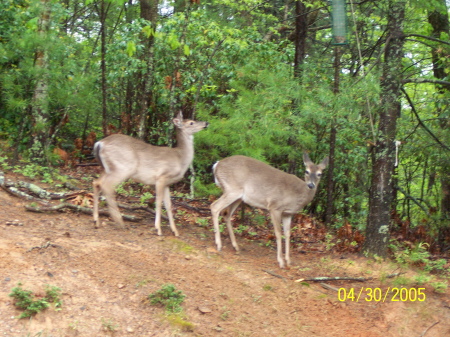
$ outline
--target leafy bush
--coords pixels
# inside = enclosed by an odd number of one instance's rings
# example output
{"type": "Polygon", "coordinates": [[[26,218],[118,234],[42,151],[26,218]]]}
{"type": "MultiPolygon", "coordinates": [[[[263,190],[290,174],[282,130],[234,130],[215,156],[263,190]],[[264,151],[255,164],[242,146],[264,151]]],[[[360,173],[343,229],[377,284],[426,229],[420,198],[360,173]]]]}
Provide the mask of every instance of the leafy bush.
{"type": "Polygon", "coordinates": [[[20,309],[25,310],[18,318],[25,318],[30,317],[44,310],[49,307],[49,303],[55,303],[55,307],[59,307],[63,304],[60,299],[61,293],[61,289],[57,287],[46,285],[46,296],[39,299],[34,296],[32,291],[24,290],[21,283],[18,283],[18,286],[12,289],[12,291],[8,296],[15,298],[15,306],[20,309]]]}
{"type": "Polygon", "coordinates": [[[390,247],[394,254],[395,258],[398,263],[403,264],[411,265],[420,267],[424,270],[428,272],[448,272],[449,270],[445,268],[447,262],[445,259],[441,259],[433,260],[431,255],[428,250],[428,243],[420,243],[411,247],[395,245],[396,244],[391,244],[390,247]]]}
{"type": "Polygon", "coordinates": [[[177,291],[174,285],[170,284],[166,284],[158,291],[148,296],[151,305],[159,305],[165,307],[166,311],[173,313],[178,313],[182,311],[181,303],[183,303],[185,296],[181,291],[177,291]]]}

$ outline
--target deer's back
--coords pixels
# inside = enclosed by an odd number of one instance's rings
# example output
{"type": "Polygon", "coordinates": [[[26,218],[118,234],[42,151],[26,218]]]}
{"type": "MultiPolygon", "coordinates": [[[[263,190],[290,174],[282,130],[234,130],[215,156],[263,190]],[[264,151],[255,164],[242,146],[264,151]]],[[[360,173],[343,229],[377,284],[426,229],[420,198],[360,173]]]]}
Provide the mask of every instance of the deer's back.
{"type": "Polygon", "coordinates": [[[309,192],[305,190],[306,185],[304,181],[293,175],[284,172],[258,160],[249,157],[236,155],[222,160],[217,163],[215,167],[214,174],[218,185],[226,193],[239,191],[242,200],[246,203],[253,206],[266,209],[276,208],[286,213],[295,213],[306,204],[310,200],[309,192]],[[306,191],[308,195],[304,193],[306,191]]]}
{"type": "Polygon", "coordinates": [[[163,176],[167,178],[167,182],[171,183],[179,180],[184,174],[182,166],[177,169],[176,164],[179,160],[178,150],[173,148],[156,146],[144,142],[140,140],[126,135],[119,134],[115,134],[107,137],[100,141],[101,145],[98,151],[98,155],[106,172],[111,171],[120,172],[127,176],[140,182],[147,184],[155,184],[156,181],[163,176]]]}

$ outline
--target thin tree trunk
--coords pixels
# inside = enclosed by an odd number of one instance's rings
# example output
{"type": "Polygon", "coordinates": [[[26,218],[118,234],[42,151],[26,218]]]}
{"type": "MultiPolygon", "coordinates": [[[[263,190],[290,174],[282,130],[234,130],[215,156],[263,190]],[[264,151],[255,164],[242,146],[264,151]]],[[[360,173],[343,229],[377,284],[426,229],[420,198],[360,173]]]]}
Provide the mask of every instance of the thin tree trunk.
{"type": "MultiPolygon", "coordinates": [[[[294,58],[293,73],[294,77],[300,84],[302,81],[302,75],[303,71],[302,68],[306,54],[306,43],[308,23],[307,18],[307,13],[305,4],[302,1],[298,0],[295,3],[295,20],[294,43],[295,51],[294,58]]],[[[292,174],[297,174],[298,165],[295,159],[290,157],[289,162],[288,172],[292,174]]],[[[297,141],[294,136],[290,136],[288,140],[288,145],[294,148],[298,147],[297,141]]],[[[293,100],[292,104],[294,110],[297,110],[301,103],[297,100],[293,100]]]]}
{"type": "Polygon", "coordinates": [[[388,23],[388,37],[386,43],[381,84],[381,102],[379,110],[379,120],[377,140],[372,152],[372,174],[370,191],[369,210],[365,241],[363,250],[367,255],[385,257],[389,240],[390,220],[391,209],[393,198],[393,178],[395,159],[395,140],[397,128],[397,119],[401,112],[400,97],[401,91],[403,47],[404,41],[402,28],[405,14],[405,1],[389,0],[388,23]]]}
{"type": "MultiPolygon", "coordinates": [[[[333,221],[333,216],[335,209],[334,205],[335,187],[334,173],[335,163],[335,154],[337,131],[337,127],[335,118],[333,118],[331,122],[330,139],[329,144],[330,148],[329,153],[329,163],[327,173],[327,196],[325,216],[325,222],[327,225],[331,225],[333,221]]],[[[334,83],[333,92],[335,95],[339,93],[340,89],[340,71],[341,73],[340,60],[341,53],[339,47],[335,47],[334,68],[334,83]]]]}
{"type": "MultiPolygon", "coordinates": [[[[131,135],[132,133],[132,126],[133,112],[135,97],[135,91],[136,93],[134,82],[135,82],[133,77],[127,79],[126,89],[125,94],[125,107],[121,117],[121,123],[120,128],[124,134],[131,135]]],[[[133,19],[129,9],[133,6],[132,0],[128,0],[128,4],[126,14],[126,23],[131,24],[133,19]]]]}
{"type": "MultiPolygon", "coordinates": [[[[30,149],[30,159],[39,164],[46,164],[47,161],[46,156],[46,148],[49,126],[48,73],[48,52],[44,44],[42,42],[41,45],[36,51],[35,56],[35,67],[37,75],[36,85],[35,86],[32,101],[31,113],[33,125],[33,130],[32,135],[33,139],[33,143],[30,149]]],[[[47,34],[50,26],[50,8],[48,0],[41,0],[41,4],[42,10],[38,22],[38,34],[42,37],[47,34]]]]}
{"type": "MultiPolygon", "coordinates": [[[[144,50],[141,56],[141,58],[146,65],[144,69],[142,69],[139,75],[140,82],[138,86],[139,87],[138,98],[138,107],[139,123],[137,133],[139,139],[145,139],[148,131],[147,122],[152,99],[152,85],[154,62],[154,53],[153,49],[154,45],[154,35],[149,36],[142,36],[142,41],[144,45],[144,50]]],[[[141,18],[151,22],[151,26],[155,31],[158,15],[158,0],[140,0],[141,18]]]]}
{"type": "Polygon", "coordinates": [[[294,68],[294,77],[301,80],[302,68],[306,54],[306,43],[308,24],[306,6],[302,1],[298,0],[295,3],[295,12],[296,16],[295,21],[295,39],[294,41],[295,45],[294,68]]]}
{"type": "MultiPolygon", "coordinates": [[[[448,159],[444,158],[439,168],[441,180],[441,202],[440,206],[441,210],[441,216],[443,227],[439,229],[438,239],[440,245],[443,245],[445,238],[450,231],[450,227],[448,224],[450,220],[450,174],[449,169],[450,163],[448,159]]],[[[448,12],[448,10],[440,12],[436,10],[428,14],[428,20],[433,29],[431,37],[440,38],[442,33],[446,34],[450,34],[450,22],[448,12]]],[[[449,77],[449,72],[447,70],[448,60],[444,49],[438,48],[432,49],[433,71],[434,75],[437,79],[444,80],[449,77]],[[442,60],[446,60],[447,62],[443,62],[442,60]]],[[[437,89],[439,93],[444,94],[450,92],[450,85],[438,85],[437,89]]],[[[441,128],[445,130],[447,127],[447,119],[442,118],[441,128]]],[[[445,0],[440,0],[442,8],[447,8],[445,0]]],[[[444,112],[437,108],[440,114],[444,112]]],[[[436,176],[435,171],[433,175],[436,176]]]]}
{"type": "Polygon", "coordinates": [[[101,80],[102,102],[102,129],[105,137],[109,134],[108,127],[107,101],[107,90],[106,67],[106,16],[107,10],[105,7],[105,0],[102,0],[100,10],[100,20],[101,28],[100,26],[101,42],[101,80]]]}

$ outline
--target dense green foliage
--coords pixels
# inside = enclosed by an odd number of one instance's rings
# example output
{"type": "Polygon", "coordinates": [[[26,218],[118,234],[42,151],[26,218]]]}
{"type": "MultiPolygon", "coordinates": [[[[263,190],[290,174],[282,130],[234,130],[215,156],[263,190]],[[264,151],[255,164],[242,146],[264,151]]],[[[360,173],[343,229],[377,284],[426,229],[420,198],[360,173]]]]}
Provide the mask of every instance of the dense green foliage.
{"type": "MultiPolygon", "coordinates": [[[[0,135],[13,149],[1,155],[14,159],[34,160],[31,150],[36,134],[44,134],[48,154],[56,145],[72,153],[75,141],[93,131],[101,138],[107,124],[110,131],[142,136],[138,121],[145,121],[144,138],[153,144],[162,145],[174,143],[171,119],[180,108],[186,116],[210,122],[210,128],[196,135],[196,189],[201,194],[214,193],[211,166],[216,160],[234,154],[242,154],[258,158],[286,171],[302,176],[302,151],[309,151],[313,160],[319,161],[335,147],[332,200],[327,195],[328,177],[324,177],[318,197],[309,210],[324,219],[326,204],[332,204],[332,224],[337,227],[348,222],[360,231],[364,229],[368,212],[372,150],[376,143],[379,118],[381,64],[389,38],[386,34],[388,1],[364,1],[347,5],[349,45],[339,47],[340,62],[335,62],[336,48],[332,44],[329,2],[314,0],[304,1],[306,12],[302,14],[308,25],[305,56],[300,65],[300,76],[294,76],[295,38],[295,1],[225,0],[160,2],[157,22],[150,22],[142,18],[138,1],[108,0],[5,0],[0,3],[0,135]],[[143,98],[149,104],[144,114],[140,109],[143,98]],[[142,82],[147,86],[144,98],[140,97],[142,82]],[[329,138],[332,127],[336,129],[336,140],[329,138]],[[45,104],[37,100],[38,93],[44,93],[45,104]],[[51,23],[43,28],[41,24],[46,17],[51,23]],[[45,92],[38,90],[37,85],[46,84],[45,92]],[[102,28],[106,34],[104,42],[101,37],[102,28]],[[40,112],[45,118],[35,118],[40,112]]],[[[448,193],[450,186],[450,136],[449,43],[448,30],[438,34],[428,20],[431,13],[449,14],[443,0],[424,1],[408,0],[406,6],[402,109],[397,130],[398,147],[392,232],[407,227],[408,235],[414,235],[414,228],[424,227],[427,234],[421,238],[436,250],[447,250],[450,241],[448,193]],[[435,67],[440,67],[443,77],[437,78],[435,67]]]]}

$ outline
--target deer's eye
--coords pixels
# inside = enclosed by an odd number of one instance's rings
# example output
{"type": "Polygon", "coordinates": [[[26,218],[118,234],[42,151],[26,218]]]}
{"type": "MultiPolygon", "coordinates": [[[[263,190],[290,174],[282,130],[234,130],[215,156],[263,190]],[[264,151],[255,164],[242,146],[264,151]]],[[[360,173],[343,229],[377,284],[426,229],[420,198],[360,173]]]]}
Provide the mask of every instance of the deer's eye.
{"type": "Polygon", "coordinates": [[[320,177],[321,177],[322,173],[317,173],[317,176],[320,177]]]}
{"type": "Polygon", "coordinates": [[[191,120],[190,125],[194,125],[194,122],[192,121],[191,120]]]}
{"type": "Polygon", "coordinates": [[[311,172],[307,170],[306,169],[305,174],[309,175],[310,173],[311,172]]]}

